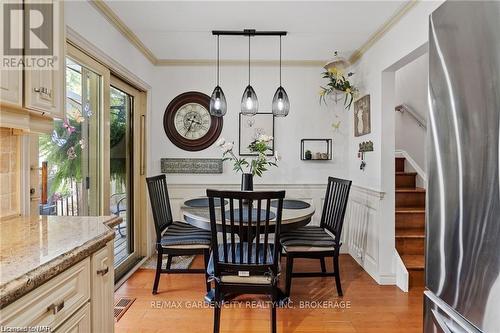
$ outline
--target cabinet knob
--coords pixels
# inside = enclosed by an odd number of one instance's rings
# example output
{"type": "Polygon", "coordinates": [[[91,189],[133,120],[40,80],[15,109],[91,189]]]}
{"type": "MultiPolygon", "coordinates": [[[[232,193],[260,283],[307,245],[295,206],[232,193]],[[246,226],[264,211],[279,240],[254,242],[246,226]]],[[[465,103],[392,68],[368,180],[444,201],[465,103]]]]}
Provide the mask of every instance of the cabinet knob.
{"type": "Polygon", "coordinates": [[[53,315],[55,315],[59,312],[64,308],[64,301],[60,301],[62,302],[56,304],[56,303],[51,304],[46,310],[52,312],[53,315]]]}
{"type": "Polygon", "coordinates": [[[107,268],[97,270],[97,274],[103,276],[107,274],[109,270],[109,267],[105,267],[107,268]]]}

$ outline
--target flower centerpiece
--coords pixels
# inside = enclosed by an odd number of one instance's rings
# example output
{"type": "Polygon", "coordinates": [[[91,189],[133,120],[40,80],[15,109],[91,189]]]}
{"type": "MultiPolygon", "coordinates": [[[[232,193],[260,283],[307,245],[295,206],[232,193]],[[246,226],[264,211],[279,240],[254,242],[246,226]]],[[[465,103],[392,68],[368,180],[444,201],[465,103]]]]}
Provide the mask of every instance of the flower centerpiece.
{"type": "Polygon", "coordinates": [[[277,151],[275,153],[272,157],[267,156],[268,152],[273,151],[269,144],[273,141],[273,137],[262,134],[248,146],[250,152],[257,153],[256,157],[249,162],[245,158],[237,157],[233,151],[234,146],[234,142],[229,142],[222,138],[215,144],[223,151],[223,161],[229,160],[233,162],[233,170],[242,173],[242,179],[241,190],[253,190],[253,176],[257,176],[262,177],[263,173],[268,170],[268,166],[278,167],[277,162],[281,159],[277,151]]]}
{"type": "MultiPolygon", "coordinates": [[[[344,73],[341,67],[334,64],[334,65],[328,67],[323,73],[323,78],[328,79],[328,82],[326,86],[322,86],[319,93],[320,97],[320,103],[324,102],[326,105],[326,96],[331,95],[335,95],[335,101],[337,102],[339,95],[344,95],[344,106],[346,110],[350,109],[358,90],[348,79],[355,74],[352,72],[344,73]]],[[[335,52],[335,56],[337,56],[337,52],[335,52]]]]}

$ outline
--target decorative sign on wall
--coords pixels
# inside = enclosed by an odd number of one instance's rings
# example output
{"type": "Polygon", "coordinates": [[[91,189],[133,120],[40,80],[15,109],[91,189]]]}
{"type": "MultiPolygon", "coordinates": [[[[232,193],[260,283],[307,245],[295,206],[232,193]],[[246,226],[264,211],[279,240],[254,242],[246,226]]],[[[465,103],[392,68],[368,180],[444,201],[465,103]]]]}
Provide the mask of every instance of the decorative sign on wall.
{"type": "Polygon", "coordinates": [[[373,143],[371,140],[369,141],[359,143],[358,159],[359,158],[361,159],[360,170],[364,171],[366,164],[364,157],[364,155],[366,152],[370,152],[374,151],[373,143]]]}
{"type": "Polygon", "coordinates": [[[369,141],[359,143],[359,152],[367,152],[374,151],[373,144],[373,143],[371,140],[369,141]]]}
{"type": "Polygon", "coordinates": [[[161,158],[161,173],[193,174],[221,174],[223,171],[223,166],[222,159],[210,158],[161,158]]]}
{"type": "Polygon", "coordinates": [[[370,116],[371,118],[370,103],[370,95],[366,95],[358,100],[354,103],[354,132],[356,137],[364,135],[371,133],[371,121],[370,116]]]}

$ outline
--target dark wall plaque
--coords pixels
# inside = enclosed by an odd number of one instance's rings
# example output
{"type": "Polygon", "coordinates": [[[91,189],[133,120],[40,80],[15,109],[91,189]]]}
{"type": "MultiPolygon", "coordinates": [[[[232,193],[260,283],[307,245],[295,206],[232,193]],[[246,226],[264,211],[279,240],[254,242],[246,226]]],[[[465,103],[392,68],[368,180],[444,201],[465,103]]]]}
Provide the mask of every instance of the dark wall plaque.
{"type": "Polygon", "coordinates": [[[222,163],[222,159],[200,158],[161,158],[161,173],[200,174],[221,174],[223,171],[222,163]]]}

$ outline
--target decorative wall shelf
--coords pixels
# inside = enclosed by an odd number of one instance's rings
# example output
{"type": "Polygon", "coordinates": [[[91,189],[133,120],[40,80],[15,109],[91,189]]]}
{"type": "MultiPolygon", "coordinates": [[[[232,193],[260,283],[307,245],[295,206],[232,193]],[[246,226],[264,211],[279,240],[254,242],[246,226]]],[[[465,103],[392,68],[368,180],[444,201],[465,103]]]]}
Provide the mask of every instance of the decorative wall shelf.
{"type": "Polygon", "coordinates": [[[332,139],[328,139],[302,139],[301,144],[300,159],[310,161],[314,160],[317,161],[327,161],[332,159],[332,139]]]}

